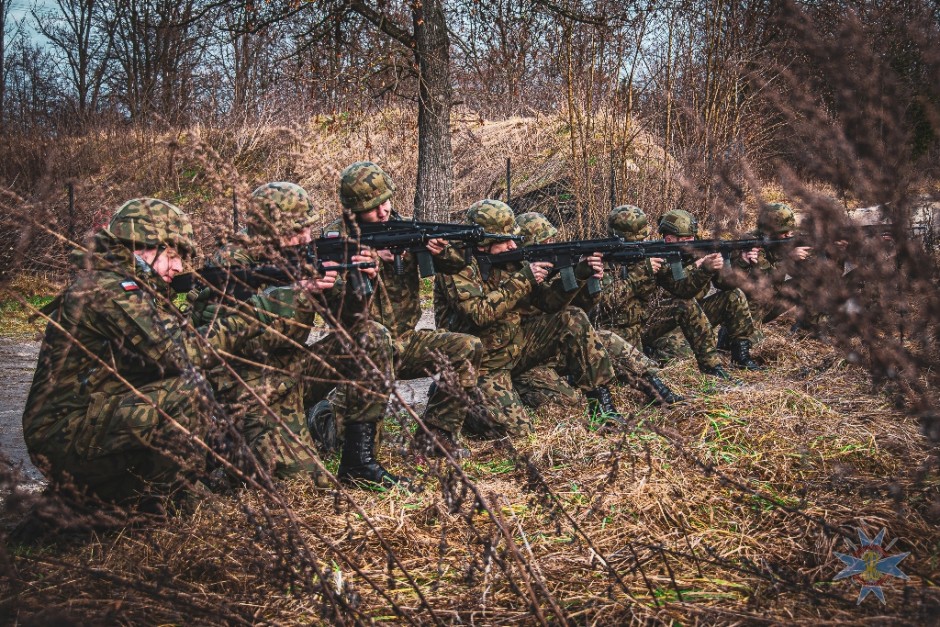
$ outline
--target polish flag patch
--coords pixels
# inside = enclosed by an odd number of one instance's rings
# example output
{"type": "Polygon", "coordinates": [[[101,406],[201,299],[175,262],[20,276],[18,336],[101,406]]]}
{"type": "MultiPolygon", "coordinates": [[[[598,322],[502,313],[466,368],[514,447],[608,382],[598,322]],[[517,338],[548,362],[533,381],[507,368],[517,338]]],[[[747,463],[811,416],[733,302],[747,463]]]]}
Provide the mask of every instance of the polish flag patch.
{"type": "Polygon", "coordinates": [[[135,291],[139,291],[141,289],[136,282],[132,281],[122,281],[121,286],[125,292],[135,291]]]}

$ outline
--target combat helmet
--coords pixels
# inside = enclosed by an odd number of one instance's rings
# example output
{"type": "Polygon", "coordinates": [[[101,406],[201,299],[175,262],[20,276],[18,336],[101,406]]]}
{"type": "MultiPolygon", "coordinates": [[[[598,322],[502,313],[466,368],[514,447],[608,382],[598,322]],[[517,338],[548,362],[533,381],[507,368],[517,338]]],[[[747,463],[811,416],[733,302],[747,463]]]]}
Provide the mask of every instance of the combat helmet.
{"type": "Polygon", "coordinates": [[[628,241],[640,241],[645,239],[649,236],[650,230],[648,218],[644,212],[639,207],[632,205],[622,205],[613,209],[609,216],[608,221],[609,227],[614,234],[628,241]]]}
{"type": "Polygon", "coordinates": [[[396,186],[388,175],[375,163],[364,161],[351,164],[341,173],[339,191],[341,203],[344,208],[355,213],[370,211],[390,198],[396,190],[396,186]]]}
{"type": "Polygon", "coordinates": [[[543,214],[536,212],[528,212],[519,215],[514,219],[520,230],[522,236],[524,237],[523,246],[528,246],[534,244],[541,244],[558,235],[558,230],[543,214]]]}
{"type": "Polygon", "coordinates": [[[660,219],[658,225],[659,233],[665,235],[667,234],[679,237],[693,237],[697,235],[698,223],[694,216],[686,211],[678,209],[667,211],[660,219]]]}
{"type": "Polygon", "coordinates": [[[788,204],[782,203],[772,203],[761,207],[758,215],[757,224],[758,231],[763,235],[768,235],[775,236],[790,232],[796,229],[796,221],[794,212],[788,204]]]}
{"type": "Polygon", "coordinates": [[[252,192],[247,230],[249,235],[273,238],[291,234],[313,225],[318,217],[308,193],[299,185],[288,182],[272,182],[260,186],[252,192]]]}
{"type": "Polygon", "coordinates": [[[116,211],[109,225],[109,231],[120,241],[133,250],[165,246],[173,248],[184,258],[195,256],[197,251],[193,228],[189,219],[179,208],[162,200],[144,197],[130,200],[125,203],[116,211]]]}
{"type": "MultiPolygon", "coordinates": [[[[519,235],[521,230],[516,223],[513,211],[507,204],[499,200],[485,199],[475,203],[467,210],[467,218],[469,222],[482,226],[487,233],[519,235]]],[[[488,238],[479,243],[484,246],[494,243],[495,241],[488,238]]]]}

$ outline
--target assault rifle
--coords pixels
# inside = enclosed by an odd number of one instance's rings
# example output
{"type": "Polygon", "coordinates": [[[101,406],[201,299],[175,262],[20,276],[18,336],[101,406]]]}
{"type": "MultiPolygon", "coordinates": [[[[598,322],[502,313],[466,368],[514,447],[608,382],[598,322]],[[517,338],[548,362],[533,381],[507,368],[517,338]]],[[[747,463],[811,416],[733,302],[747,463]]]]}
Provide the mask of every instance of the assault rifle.
{"type": "MultiPolygon", "coordinates": [[[[491,267],[524,261],[532,262],[539,261],[550,262],[561,274],[563,288],[569,292],[578,288],[573,268],[582,256],[600,252],[608,263],[626,265],[639,262],[647,258],[663,258],[669,263],[675,280],[682,280],[686,275],[683,264],[699,257],[718,252],[728,260],[733,252],[750,250],[754,248],[775,249],[804,245],[796,238],[776,240],[757,238],[734,240],[698,240],[668,243],[661,240],[653,241],[629,242],[617,237],[604,239],[582,240],[528,246],[496,255],[478,254],[477,258],[483,280],[488,277],[491,267]]],[[[592,277],[588,281],[588,292],[593,295],[600,291],[600,282],[592,277]]]]}
{"type": "MultiPolygon", "coordinates": [[[[551,262],[556,270],[560,272],[563,287],[567,293],[578,288],[574,268],[582,256],[598,253],[603,253],[606,259],[609,254],[631,244],[618,237],[611,238],[590,240],[578,240],[546,244],[536,244],[493,255],[491,254],[477,253],[477,260],[483,280],[487,280],[492,266],[497,266],[524,261],[533,262],[551,262]]],[[[588,281],[588,290],[593,295],[601,290],[600,282],[592,276],[588,281]]]]}
{"type": "Polygon", "coordinates": [[[323,260],[307,258],[298,259],[296,255],[288,255],[283,263],[277,264],[268,260],[253,265],[215,266],[207,266],[195,271],[175,276],[171,283],[172,289],[178,293],[184,293],[201,285],[208,285],[238,300],[247,300],[261,287],[267,285],[287,285],[303,279],[307,273],[304,267],[308,263],[321,275],[329,271],[345,272],[350,270],[350,277],[358,276],[362,284],[358,284],[355,279],[351,279],[352,288],[362,296],[368,296],[371,292],[371,284],[363,280],[359,270],[376,266],[373,262],[339,263],[329,266],[324,265],[323,260]]]}
{"type": "Polygon", "coordinates": [[[757,248],[771,250],[783,249],[806,245],[800,238],[792,237],[784,239],[752,238],[733,240],[711,239],[674,242],[668,243],[662,240],[634,242],[625,242],[621,248],[604,255],[605,261],[614,264],[632,264],[647,258],[662,258],[669,264],[675,280],[685,279],[684,264],[706,255],[720,253],[727,261],[734,252],[745,251],[757,248]]]}
{"type": "Polygon", "coordinates": [[[360,270],[376,266],[371,262],[351,263],[351,257],[359,253],[361,246],[355,241],[345,237],[322,237],[307,244],[282,248],[282,260],[264,259],[253,265],[207,266],[194,272],[177,275],[170,284],[177,293],[189,291],[199,282],[206,284],[226,293],[239,300],[246,300],[261,286],[267,284],[290,284],[307,277],[307,268],[315,268],[320,275],[328,271],[348,272],[347,279],[353,292],[360,298],[366,298],[374,292],[371,282],[363,276],[360,270]],[[323,266],[325,261],[336,262],[331,266],[323,266]]]}
{"type": "Polygon", "coordinates": [[[435,275],[432,256],[426,247],[427,242],[433,239],[442,239],[463,244],[468,264],[475,247],[485,240],[498,241],[512,240],[520,242],[524,239],[520,236],[489,233],[481,226],[473,224],[442,223],[404,220],[390,220],[385,222],[357,224],[360,235],[358,241],[364,246],[378,250],[390,250],[394,256],[394,266],[396,274],[402,274],[404,270],[402,255],[409,252],[416,256],[420,276],[425,277],[435,275]]]}

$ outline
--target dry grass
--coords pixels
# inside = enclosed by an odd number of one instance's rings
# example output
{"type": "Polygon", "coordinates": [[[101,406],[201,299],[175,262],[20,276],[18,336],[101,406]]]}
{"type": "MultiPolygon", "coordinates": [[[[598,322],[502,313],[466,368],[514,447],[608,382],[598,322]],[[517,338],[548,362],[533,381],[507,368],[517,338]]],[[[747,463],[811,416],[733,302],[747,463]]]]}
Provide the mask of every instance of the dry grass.
{"type": "Polygon", "coordinates": [[[892,409],[884,394],[874,393],[864,373],[815,340],[797,343],[779,327],[770,327],[759,352],[773,367],[765,373],[746,373],[741,387],[716,386],[701,379],[688,359],[668,367],[664,374],[692,399],[683,406],[661,410],[637,406],[625,389],[616,394],[638,419],[633,431],[602,435],[585,427],[584,417],[549,408],[537,414],[537,435],[515,442],[471,442],[473,456],[461,466],[470,483],[444,467],[416,468],[391,445],[382,452],[393,468],[417,476],[420,492],[348,492],[366,518],[339,495],[300,481],[281,485],[282,494],[299,521],[295,540],[283,512],[260,494],[247,491],[209,497],[189,515],[58,544],[7,546],[10,574],[1,588],[3,613],[15,622],[63,617],[125,623],[262,623],[375,622],[506,624],[547,622],[584,624],[789,622],[797,624],[891,620],[926,623],[935,619],[940,598],[934,585],[940,563],[936,473],[922,471],[930,454],[914,420],[892,409]],[[899,540],[891,552],[911,551],[901,567],[912,579],[885,582],[886,608],[871,597],[856,607],[857,583],[831,581],[842,565],[832,551],[846,551],[841,535],[855,540],[855,526],[899,540]],[[322,583],[348,608],[334,616],[317,586],[322,583]],[[316,567],[301,559],[306,545],[316,567]]]}

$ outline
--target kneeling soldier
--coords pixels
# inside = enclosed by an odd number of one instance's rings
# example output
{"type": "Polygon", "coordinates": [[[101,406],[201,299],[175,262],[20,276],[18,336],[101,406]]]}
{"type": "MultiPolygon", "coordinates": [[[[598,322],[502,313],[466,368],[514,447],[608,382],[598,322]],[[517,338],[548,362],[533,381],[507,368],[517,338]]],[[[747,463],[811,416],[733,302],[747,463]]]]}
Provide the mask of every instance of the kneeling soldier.
{"type": "Polygon", "coordinates": [[[215,350],[234,351],[262,330],[259,325],[243,326],[239,320],[219,325],[212,338],[199,338],[172,304],[169,283],[182,269],[184,260],[195,255],[196,249],[191,222],[177,207],[155,198],[140,198],[126,202],[113,217],[108,228],[96,232],[90,249],[75,249],[70,258],[77,274],[69,286],[49,305],[49,319],[23,417],[24,437],[32,460],[53,484],[71,484],[108,501],[129,502],[148,494],[165,495],[199,478],[206,470],[207,451],[195,441],[206,442],[217,428],[212,419],[223,419],[203,372],[215,360],[215,350]]]}
{"type": "MultiPolygon", "coordinates": [[[[212,325],[230,315],[262,320],[276,331],[237,355],[238,359],[212,373],[221,399],[242,414],[251,443],[257,454],[270,462],[276,474],[283,477],[308,472],[320,487],[330,486],[309,449],[312,444],[303,407],[336,386],[345,390],[351,413],[337,478],[346,481],[394,485],[402,479],[389,473],[375,458],[374,449],[376,426],[383,418],[388,396],[386,384],[393,374],[391,339],[387,328],[362,316],[367,304],[325,261],[322,275],[313,268],[290,268],[299,281],[289,286],[264,288],[247,304],[223,297],[224,307],[199,310],[200,323],[212,325]],[[317,314],[338,326],[307,348],[306,343],[317,314]]],[[[248,217],[246,248],[225,247],[216,257],[217,266],[252,266],[263,256],[268,263],[287,263],[284,257],[291,247],[303,246],[311,241],[311,226],[318,217],[307,191],[294,183],[276,182],[262,185],[253,192],[248,217]]],[[[370,261],[369,257],[353,255],[352,262],[370,261]]],[[[375,276],[376,268],[364,268],[363,274],[375,276]]]]}
{"type": "MultiPolygon", "coordinates": [[[[659,369],[655,362],[638,349],[612,331],[596,330],[609,354],[619,382],[640,389],[652,403],[672,404],[684,399],[676,394],[659,378],[659,369]]],[[[553,397],[557,402],[571,397],[574,391],[565,380],[557,376],[555,369],[564,370],[564,364],[556,358],[554,365],[538,367],[526,372],[513,375],[514,384],[523,399],[532,398],[545,401],[553,397]]],[[[558,230],[542,213],[528,212],[515,217],[524,239],[524,246],[554,243],[558,230]]],[[[589,313],[600,298],[600,292],[592,296],[589,292],[586,281],[579,281],[578,289],[565,293],[558,284],[561,280],[561,275],[556,275],[540,287],[544,293],[545,286],[552,287],[569,303],[589,313]]],[[[606,275],[600,255],[596,260],[592,258],[598,270],[592,277],[603,281],[606,275]]],[[[541,312],[533,306],[528,315],[537,315],[541,312]]]]}
{"type": "MultiPolygon", "coordinates": [[[[528,297],[535,297],[551,270],[551,263],[539,262],[504,268],[494,267],[485,280],[475,259],[465,268],[455,275],[438,275],[435,282],[435,316],[438,327],[479,336],[483,342],[484,354],[480,369],[479,387],[483,397],[482,405],[469,414],[466,427],[469,431],[488,436],[517,435],[529,431],[531,426],[523,404],[512,383],[512,372],[523,372],[561,354],[577,386],[585,392],[591,412],[601,420],[625,421],[615,407],[607,384],[616,377],[609,356],[583,310],[558,300],[550,304],[547,297],[532,302],[554,312],[524,318],[528,297]]],[[[485,228],[488,233],[519,234],[512,210],[505,203],[495,200],[481,200],[468,209],[468,220],[485,228]]],[[[510,240],[500,242],[486,241],[479,247],[480,253],[495,254],[516,249],[516,243],[510,240]]],[[[595,272],[588,263],[581,263],[578,272],[583,281],[595,272]]]]}

